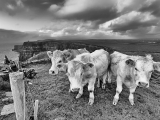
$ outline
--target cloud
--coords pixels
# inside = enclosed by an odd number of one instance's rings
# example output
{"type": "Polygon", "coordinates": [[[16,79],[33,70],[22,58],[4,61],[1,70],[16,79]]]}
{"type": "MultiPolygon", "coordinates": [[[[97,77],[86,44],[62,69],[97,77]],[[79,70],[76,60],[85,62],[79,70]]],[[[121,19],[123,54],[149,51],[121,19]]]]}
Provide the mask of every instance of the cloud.
{"type": "Polygon", "coordinates": [[[152,0],[149,1],[143,6],[139,9],[139,11],[144,12],[149,12],[153,15],[160,17],[160,0],[153,0],[151,1],[152,0]]]}
{"type": "Polygon", "coordinates": [[[155,27],[155,26],[150,26],[152,27],[142,27],[132,30],[128,30],[125,34],[132,37],[137,38],[159,38],[160,36],[160,28],[157,28],[156,26],[156,28],[155,27]],[[158,30],[155,31],[154,32],[154,28],[159,30],[157,31],[158,30]]]}
{"type": "Polygon", "coordinates": [[[25,11],[25,9],[22,2],[19,0],[0,0],[0,11],[3,12],[4,12],[12,16],[18,14],[16,13],[21,13],[25,11]]]}
{"type": "Polygon", "coordinates": [[[61,18],[75,20],[75,19],[82,20],[90,20],[92,21],[97,20],[101,21],[99,23],[105,22],[116,18],[124,14],[128,13],[132,11],[135,11],[141,8],[143,4],[144,4],[149,0],[66,0],[66,1],[63,6],[59,10],[56,15],[61,18]]]}
{"type": "Polygon", "coordinates": [[[43,10],[47,10],[50,6],[54,4],[57,5],[63,4],[65,0],[21,0],[22,3],[27,7],[34,9],[43,10]]]}
{"type": "Polygon", "coordinates": [[[128,30],[131,30],[136,29],[141,27],[156,26],[158,23],[159,21],[160,20],[149,13],[143,13],[134,11],[132,12],[131,12],[127,14],[123,15],[118,18],[111,21],[105,23],[101,25],[100,24],[100,28],[107,30],[111,30],[115,32],[124,32],[128,30]]]}
{"type": "Polygon", "coordinates": [[[47,9],[52,12],[57,12],[60,8],[61,7],[55,4],[53,4],[47,9]]]}
{"type": "Polygon", "coordinates": [[[90,21],[86,22],[80,21],[56,21],[51,24],[53,25],[49,25],[44,28],[38,31],[40,32],[52,36],[50,37],[55,37],[59,39],[61,38],[65,39],[66,36],[66,39],[71,38],[76,39],[81,38],[92,39],[96,38],[105,39],[109,38],[107,39],[123,39],[130,38],[130,37],[126,35],[122,35],[119,33],[109,31],[105,31],[100,29],[94,29],[93,26],[94,26],[92,22],[90,21]]]}
{"type": "Polygon", "coordinates": [[[38,23],[41,23],[45,25],[48,24],[48,25],[43,27],[39,32],[47,34],[54,36],[76,36],[81,37],[83,36],[87,38],[95,37],[106,38],[128,38],[133,37],[138,38],[144,35],[144,37],[148,35],[154,36],[155,34],[157,37],[160,30],[159,27],[160,9],[159,4],[160,6],[160,0],[0,0],[0,12],[6,13],[15,18],[20,20],[37,21],[42,21],[38,23]],[[52,23],[44,23],[47,21],[52,23]]]}
{"type": "MultiPolygon", "coordinates": [[[[0,0],[0,11],[4,11],[3,12],[8,14],[12,16],[15,15],[20,15],[25,16],[27,14],[33,14],[37,16],[42,16],[48,14],[49,14],[47,10],[49,9],[47,8],[51,8],[52,10],[57,9],[56,7],[60,6],[58,5],[63,5],[63,2],[66,0],[0,0]]],[[[48,16],[49,18],[49,15],[48,16]]]]}
{"type": "Polygon", "coordinates": [[[132,11],[136,11],[141,8],[142,5],[143,7],[143,3],[144,4],[148,1],[150,0],[117,0],[116,9],[117,7],[118,12],[120,12],[122,14],[128,13],[132,11]]]}
{"type": "Polygon", "coordinates": [[[76,20],[87,20],[96,21],[94,20],[104,21],[112,19],[117,17],[117,11],[114,7],[115,3],[116,4],[115,0],[66,0],[65,4],[61,8],[56,14],[59,18],[63,19],[76,20]]]}

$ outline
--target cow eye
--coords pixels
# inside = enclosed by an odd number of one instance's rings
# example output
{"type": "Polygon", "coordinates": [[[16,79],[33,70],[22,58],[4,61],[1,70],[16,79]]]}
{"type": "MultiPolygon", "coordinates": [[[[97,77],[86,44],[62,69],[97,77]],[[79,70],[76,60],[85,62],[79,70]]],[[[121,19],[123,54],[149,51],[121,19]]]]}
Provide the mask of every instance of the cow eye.
{"type": "Polygon", "coordinates": [[[139,71],[137,70],[139,69],[135,68],[136,71],[139,71]]]}
{"type": "Polygon", "coordinates": [[[81,73],[81,77],[83,74],[84,73],[81,73]]]}
{"type": "Polygon", "coordinates": [[[57,63],[61,63],[63,61],[61,60],[57,63]]]}

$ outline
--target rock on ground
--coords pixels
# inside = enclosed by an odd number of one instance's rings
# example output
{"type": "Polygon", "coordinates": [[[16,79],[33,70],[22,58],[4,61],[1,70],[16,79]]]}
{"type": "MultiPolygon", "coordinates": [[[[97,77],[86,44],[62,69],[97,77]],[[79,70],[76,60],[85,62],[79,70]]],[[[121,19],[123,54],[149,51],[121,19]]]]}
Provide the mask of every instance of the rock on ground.
{"type": "Polygon", "coordinates": [[[14,109],[14,105],[12,104],[8,104],[10,105],[5,105],[2,110],[1,113],[1,115],[7,115],[15,112],[14,109]]]}

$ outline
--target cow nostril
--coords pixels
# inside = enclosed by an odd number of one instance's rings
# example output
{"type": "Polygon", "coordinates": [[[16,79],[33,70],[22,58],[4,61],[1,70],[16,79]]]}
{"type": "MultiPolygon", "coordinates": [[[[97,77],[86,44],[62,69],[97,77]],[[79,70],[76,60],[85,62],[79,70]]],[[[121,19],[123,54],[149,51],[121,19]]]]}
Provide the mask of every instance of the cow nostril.
{"type": "Polygon", "coordinates": [[[148,83],[140,82],[139,81],[139,86],[146,87],[148,86],[148,83]]]}
{"type": "Polygon", "coordinates": [[[72,89],[73,92],[75,92],[79,91],[79,88],[76,88],[72,89]]]}

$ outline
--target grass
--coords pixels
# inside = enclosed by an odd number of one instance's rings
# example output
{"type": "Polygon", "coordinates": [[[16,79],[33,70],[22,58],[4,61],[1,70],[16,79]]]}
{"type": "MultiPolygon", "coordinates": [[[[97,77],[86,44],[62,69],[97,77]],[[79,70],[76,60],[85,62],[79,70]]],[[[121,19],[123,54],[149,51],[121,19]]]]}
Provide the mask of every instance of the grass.
{"type": "Polygon", "coordinates": [[[115,90],[116,86],[114,82],[111,85],[111,89],[106,88],[106,90],[102,90],[101,88],[95,88],[95,103],[91,106],[87,105],[88,101],[89,94],[86,86],[84,89],[84,94],[79,100],[75,99],[76,93],[68,93],[69,86],[69,82],[66,76],[64,75],[59,76],[55,77],[48,74],[48,71],[51,65],[51,64],[44,65],[40,65],[29,66],[35,68],[38,72],[37,78],[32,81],[33,85],[28,86],[28,92],[27,96],[28,98],[28,107],[31,115],[33,113],[32,109],[33,101],[31,101],[36,99],[40,100],[38,116],[38,120],[54,120],[55,118],[62,117],[68,120],[124,120],[160,120],[160,80],[152,80],[149,89],[137,88],[135,95],[135,105],[131,106],[128,100],[129,92],[127,88],[125,87],[120,95],[120,99],[116,107],[112,105],[113,96],[115,95],[115,90]]]}

